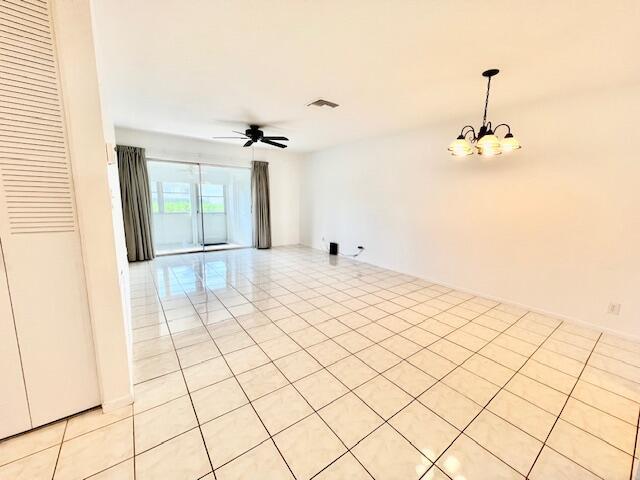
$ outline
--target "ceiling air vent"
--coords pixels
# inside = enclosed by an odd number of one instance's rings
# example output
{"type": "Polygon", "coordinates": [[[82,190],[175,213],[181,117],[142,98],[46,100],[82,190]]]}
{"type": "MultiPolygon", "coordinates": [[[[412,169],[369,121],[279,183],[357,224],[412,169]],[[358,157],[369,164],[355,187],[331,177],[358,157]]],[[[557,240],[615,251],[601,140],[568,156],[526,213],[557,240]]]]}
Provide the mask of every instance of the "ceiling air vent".
{"type": "Polygon", "coordinates": [[[335,108],[339,106],[339,104],[323,99],[319,99],[307,105],[308,106],[322,107],[327,106],[333,108],[335,108]]]}

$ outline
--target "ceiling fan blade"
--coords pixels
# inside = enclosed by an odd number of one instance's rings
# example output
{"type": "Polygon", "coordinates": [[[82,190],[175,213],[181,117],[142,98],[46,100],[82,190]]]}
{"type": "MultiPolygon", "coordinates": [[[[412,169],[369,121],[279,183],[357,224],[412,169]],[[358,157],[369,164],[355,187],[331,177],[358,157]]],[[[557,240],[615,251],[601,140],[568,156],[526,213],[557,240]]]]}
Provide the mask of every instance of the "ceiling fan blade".
{"type": "Polygon", "coordinates": [[[244,139],[248,138],[245,136],[241,137],[235,136],[237,137],[210,137],[213,139],[244,139]]]}
{"type": "Polygon", "coordinates": [[[285,148],[288,146],[283,144],[275,142],[272,141],[267,138],[264,137],[259,140],[262,142],[271,145],[281,148],[285,148]]]}
{"type": "Polygon", "coordinates": [[[252,145],[254,143],[253,140],[249,139],[243,146],[244,147],[248,147],[252,145]]]}
{"type": "Polygon", "coordinates": [[[284,141],[288,141],[290,140],[286,137],[280,136],[265,136],[264,139],[273,140],[284,141]]]}
{"type": "Polygon", "coordinates": [[[243,132],[232,130],[233,133],[236,133],[241,135],[246,136],[245,132],[243,132]]]}

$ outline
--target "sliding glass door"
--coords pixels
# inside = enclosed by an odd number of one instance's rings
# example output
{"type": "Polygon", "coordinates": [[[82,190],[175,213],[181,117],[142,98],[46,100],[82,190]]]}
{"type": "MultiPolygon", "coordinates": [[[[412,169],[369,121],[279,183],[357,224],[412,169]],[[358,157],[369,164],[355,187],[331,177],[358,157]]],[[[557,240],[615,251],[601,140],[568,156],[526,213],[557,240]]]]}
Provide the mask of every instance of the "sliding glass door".
{"type": "Polygon", "coordinates": [[[195,250],[201,246],[198,232],[199,202],[198,194],[199,172],[197,164],[177,163],[148,161],[148,169],[152,202],[152,222],[154,246],[157,254],[195,250]]]}
{"type": "Polygon", "coordinates": [[[200,186],[202,206],[202,235],[204,248],[221,244],[247,246],[251,245],[251,199],[250,170],[245,168],[235,168],[206,165],[200,165],[201,182],[200,186]]]}
{"type": "Polygon", "coordinates": [[[162,254],[247,246],[251,245],[251,211],[250,170],[245,168],[223,167],[199,164],[148,160],[149,177],[152,199],[152,219],[154,246],[157,254],[162,254]]]}

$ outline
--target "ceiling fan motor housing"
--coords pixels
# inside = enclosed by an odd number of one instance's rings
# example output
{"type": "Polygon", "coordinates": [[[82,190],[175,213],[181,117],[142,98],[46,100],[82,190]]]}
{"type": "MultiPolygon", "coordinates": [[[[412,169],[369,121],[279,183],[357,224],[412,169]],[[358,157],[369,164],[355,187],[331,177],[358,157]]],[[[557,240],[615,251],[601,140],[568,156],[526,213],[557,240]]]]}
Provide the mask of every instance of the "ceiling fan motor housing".
{"type": "Polygon", "coordinates": [[[263,130],[262,131],[258,125],[252,124],[243,132],[233,130],[233,132],[242,136],[238,137],[213,137],[214,139],[221,138],[229,138],[247,140],[242,147],[251,147],[254,143],[259,142],[265,143],[280,148],[286,148],[288,145],[279,142],[290,140],[286,137],[282,136],[265,136],[263,130]]]}
{"type": "Polygon", "coordinates": [[[245,131],[245,135],[249,138],[255,142],[259,141],[264,135],[264,132],[256,125],[250,125],[250,128],[245,131]]]}

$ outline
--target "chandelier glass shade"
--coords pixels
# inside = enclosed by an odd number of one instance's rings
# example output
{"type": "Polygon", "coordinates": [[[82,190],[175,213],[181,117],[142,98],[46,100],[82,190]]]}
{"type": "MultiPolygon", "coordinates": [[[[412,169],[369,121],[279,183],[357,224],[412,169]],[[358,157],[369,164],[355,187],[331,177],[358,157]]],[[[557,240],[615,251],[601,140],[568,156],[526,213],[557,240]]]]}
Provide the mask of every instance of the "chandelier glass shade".
{"type": "Polygon", "coordinates": [[[452,152],[452,155],[457,156],[465,156],[473,154],[473,148],[470,143],[464,136],[460,135],[457,139],[452,142],[449,147],[448,150],[452,152]]]}
{"type": "Polygon", "coordinates": [[[506,153],[522,148],[518,140],[511,133],[507,133],[504,138],[501,142],[501,146],[502,152],[506,153]]]}
{"type": "Polygon", "coordinates": [[[519,141],[514,137],[508,124],[504,123],[498,125],[494,128],[491,122],[487,120],[487,113],[490,89],[491,78],[499,73],[499,69],[490,69],[481,74],[488,79],[484,111],[483,122],[481,127],[476,131],[473,126],[467,125],[463,127],[458,137],[450,144],[448,149],[452,155],[461,157],[470,155],[475,151],[482,156],[487,157],[508,153],[521,148],[519,141]],[[502,127],[506,128],[507,132],[503,138],[499,139],[495,132],[502,127]]]}

